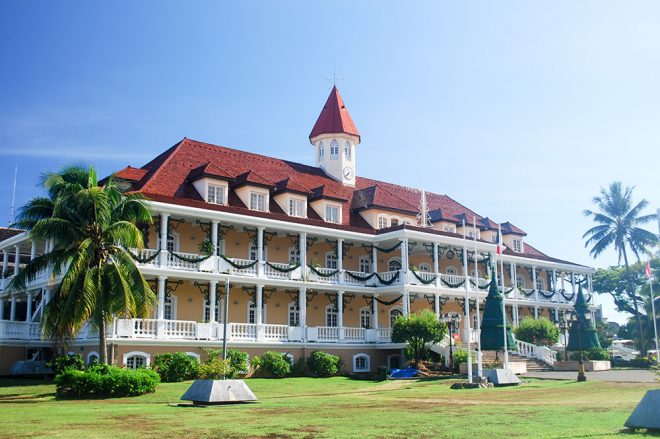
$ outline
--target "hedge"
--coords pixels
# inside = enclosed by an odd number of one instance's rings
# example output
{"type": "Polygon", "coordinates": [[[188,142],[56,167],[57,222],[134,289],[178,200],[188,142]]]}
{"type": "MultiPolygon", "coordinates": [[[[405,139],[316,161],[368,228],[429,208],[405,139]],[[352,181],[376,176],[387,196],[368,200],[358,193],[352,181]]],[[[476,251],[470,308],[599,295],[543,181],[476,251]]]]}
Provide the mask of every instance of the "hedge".
{"type": "Polygon", "coordinates": [[[103,398],[137,396],[153,392],[160,381],[159,375],[153,370],[141,368],[134,370],[126,369],[105,365],[95,365],[84,371],[72,369],[66,369],[55,377],[56,390],[58,397],[71,398],[103,398]]]}

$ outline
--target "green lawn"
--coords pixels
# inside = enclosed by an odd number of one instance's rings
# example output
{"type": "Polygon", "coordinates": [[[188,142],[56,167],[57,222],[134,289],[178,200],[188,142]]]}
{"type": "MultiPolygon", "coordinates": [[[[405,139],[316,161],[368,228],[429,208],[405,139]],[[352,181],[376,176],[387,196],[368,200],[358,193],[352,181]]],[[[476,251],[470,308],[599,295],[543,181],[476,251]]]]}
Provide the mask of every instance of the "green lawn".
{"type": "Polygon", "coordinates": [[[651,384],[529,380],[521,387],[474,390],[449,390],[450,381],[394,381],[379,383],[338,378],[326,379],[294,378],[281,380],[251,379],[246,381],[259,399],[258,403],[204,408],[169,406],[177,402],[190,383],[160,384],[155,394],[140,397],[108,400],[60,401],[54,399],[54,384],[35,381],[0,380],[0,438],[33,437],[220,437],[224,438],[245,437],[285,438],[292,437],[406,437],[421,438],[436,437],[489,438],[508,437],[608,437],[623,433],[623,422],[648,388],[658,387],[651,384]]]}

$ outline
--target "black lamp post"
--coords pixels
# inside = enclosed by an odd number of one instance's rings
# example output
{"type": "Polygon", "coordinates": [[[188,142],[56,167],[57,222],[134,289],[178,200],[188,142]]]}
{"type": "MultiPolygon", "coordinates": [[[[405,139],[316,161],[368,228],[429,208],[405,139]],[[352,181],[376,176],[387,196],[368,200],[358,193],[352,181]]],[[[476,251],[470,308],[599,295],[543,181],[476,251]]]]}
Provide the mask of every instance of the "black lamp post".
{"type": "Polygon", "coordinates": [[[455,328],[455,325],[461,321],[461,315],[458,313],[449,313],[442,316],[441,321],[447,323],[449,334],[449,366],[451,370],[454,370],[453,341],[453,336],[455,328]]]}

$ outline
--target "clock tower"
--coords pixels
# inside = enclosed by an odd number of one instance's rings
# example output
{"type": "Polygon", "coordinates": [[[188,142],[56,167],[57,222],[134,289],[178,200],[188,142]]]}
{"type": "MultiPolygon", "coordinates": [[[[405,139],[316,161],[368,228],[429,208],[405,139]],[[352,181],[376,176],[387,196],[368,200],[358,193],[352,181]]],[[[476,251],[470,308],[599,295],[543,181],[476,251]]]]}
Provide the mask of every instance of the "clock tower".
{"type": "Polygon", "coordinates": [[[309,136],[310,142],[315,147],[316,165],[320,167],[329,175],[346,185],[355,186],[356,170],[356,147],[360,142],[360,135],[350,115],[336,86],[333,86],[329,96],[309,136]]]}

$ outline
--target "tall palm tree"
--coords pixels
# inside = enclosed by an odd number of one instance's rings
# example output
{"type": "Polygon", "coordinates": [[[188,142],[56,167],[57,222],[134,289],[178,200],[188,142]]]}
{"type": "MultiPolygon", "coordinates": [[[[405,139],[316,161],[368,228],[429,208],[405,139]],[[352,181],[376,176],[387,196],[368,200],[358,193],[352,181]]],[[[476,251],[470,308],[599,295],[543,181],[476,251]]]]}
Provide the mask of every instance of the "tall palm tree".
{"type": "Polygon", "coordinates": [[[618,263],[624,262],[628,281],[628,295],[632,298],[634,306],[640,337],[638,345],[643,355],[646,351],[643,339],[642,323],[638,303],[640,299],[636,294],[628,257],[628,249],[632,252],[639,262],[640,255],[646,252],[657,243],[657,236],[653,233],[638,227],[658,218],[655,214],[642,215],[642,211],[650,204],[643,199],[635,205],[632,198],[633,187],[623,187],[622,182],[612,182],[607,189],[601,188],[600,195],[591,199],[599,211],[585,210],[584,214],[592,219],[597,225],[587,231],[582,237],[586,239],[585,247],[591,246],[590,254],[595,258],[608,248],[613,247],[618,255],[618,263]]]}
{"type": "Polygon", "coordinates": [[[140,195],[124,195],[110,179],[100,186],[93,167],[68,166],[56,173],[48,173],[43,176],[42,183],[49,196],[33,198],[20,211],[15,226],[27,229],[31,239],[53,242],[52,250],[35,258],[14,278],[8,288],[21,290],[42,271],[51,268],[53,277],[62,276],[44,310],[42,329],[46,336],[62,341],[74,338],[87,322],[98,331],[101,362],[108,364],[106,330],[114,316],[131,317],[147,317],[156,302],[156,298],[125,247],[143,247],[143,237],[136,224],[150,223],[152,219],[140,195]]]}

